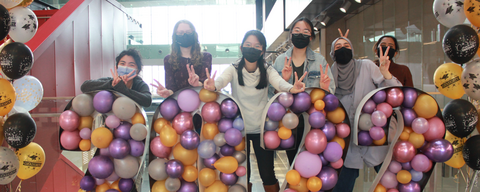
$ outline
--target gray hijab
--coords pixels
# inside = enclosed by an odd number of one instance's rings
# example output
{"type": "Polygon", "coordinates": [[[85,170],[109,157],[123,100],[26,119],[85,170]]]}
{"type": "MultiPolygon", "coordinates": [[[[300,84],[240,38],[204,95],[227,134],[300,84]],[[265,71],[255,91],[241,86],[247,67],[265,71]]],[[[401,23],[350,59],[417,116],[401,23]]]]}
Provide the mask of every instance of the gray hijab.
{"type": "Polygon", "coordinates": [[[332,42],[330,54],[331,58],[335,61],[332,66],[331,69],[336,87],[335,95],[340,98],[346,95],[353,93],[354,89],[355,82],[358,76],[359,71],[360,63],[355,63],[362,60],[356,60],[352,58],[347,64],[340,64],[336,62],[336,59],[334,54],[335,44],[339,39],[343,39],[347,41],[350,45],[352,52],[352,56],[354,52],[352,42],[348,39],[343,37],[339,37],[332,42]]]}

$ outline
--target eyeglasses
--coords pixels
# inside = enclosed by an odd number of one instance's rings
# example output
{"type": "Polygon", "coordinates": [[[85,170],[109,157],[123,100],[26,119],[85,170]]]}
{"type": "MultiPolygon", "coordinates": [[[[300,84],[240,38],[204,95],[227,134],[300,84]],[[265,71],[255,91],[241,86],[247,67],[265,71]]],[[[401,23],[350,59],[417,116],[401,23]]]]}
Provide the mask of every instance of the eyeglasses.
{"type": "Polygon", "coordinates": [[[243,47],[249,47],[261,50],[263,49],[261,44],[256,44],[254,45],[250,43],[246,42],[247,43],[244,43],[243,47]]]}
{"type": "Polygon", "coordinates": [[[311,35],[311,31],[307,29],[306,29],[302,31],[302,30],[298,28],[294,28],[296,29],[293,29],[292,33],[299,34],[297,33],[301,33],[309,36],[311,35]]]}
{"type": "Polygon", "coordinates": [[[178,32],[174,33],[178,36],[181,36],[185,34],[190,35],[194,32],[190,31],[185,31],[187,32],[183,31],[178,32]]]}

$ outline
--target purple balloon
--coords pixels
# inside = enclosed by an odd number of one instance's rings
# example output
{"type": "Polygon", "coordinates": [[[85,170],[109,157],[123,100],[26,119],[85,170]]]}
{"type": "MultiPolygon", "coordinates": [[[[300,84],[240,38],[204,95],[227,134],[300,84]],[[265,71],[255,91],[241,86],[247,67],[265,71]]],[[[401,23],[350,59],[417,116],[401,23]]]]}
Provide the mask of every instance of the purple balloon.
{"type": "Polygon", "coordinates": [[[203,159],[203,162],[205,166],[212,169],[216,169],[213,164],[221,157],[217,154],[214,154],[212,157],[203,159]]]}
{"type": "Polygon", "coordinates": [[[114,189],[108,189],[108,190],[104,192],[120,192],[118,190],[114,189]]]}
{"type": "Polygon", "coordinates": [[[398,188],[399,192],[421,192],[422,190],[419,184],[413,181],[409,182],[411,183],[405,184],[399,184],[398,188]]]}
{"type": "Polygon", "coordinates": [[[88,170],[93,177],[101,179],[104,179],[108,177],[113,173],[114,169],[114,165],[112,161],[109,157],[101,155],[102,156],[96,156],[91,159],[88,165],[88,170]]]}
{"type": "Polygon", "coordinates": [[[323,153],[325,159],[330,162],[335,162],[339,160],[342,156],[343,154],[343,150],[340,145],[336,142],[329,142],[326,147],[323,153]]]}
{"type": "Polygon", "coordinates": [[[401,110],[404,120],[404,125],[408,127],[411,127],[412,125],[413,120],[417,118],[417,116],[414,110],[410,108],[402,108],[401,110]]]}
{"type": "Polygon", "coordinates": [[[364,113],[368,113],[369,114],[373,113],[376,107],[376,103],[371,99],[369,99],[365,104],[362,109],[363,114],[364,113]]]}
{"type": "Polygon", "coordinates": [[[233,120],[231,119],[226,118],[222,118],[218,123],[218,128],[219,132],[224,133],[228,130],[233,127],[233,120]]]}
{"type": "Polygon", "coordinates": [[[131,191],[132,188],[133,190],[134,185],[134,181],[131,179],[130,178],[128,179],[121,178],[119,181],[118,186],[121,191],[131,191]]]}
{"type": "Polygon", "coordinates": [[[231,146],[235,146],[239,145],[242,141],[243,137],[242,133],[238,130],[233,128],[229,129],[225,132],[225,140],[227,144],[231,146]]]}
{"type": "Polygon", "coordinates": [[[416,101],[418,94],[416,90],[412,88],[405,88],[404,86],[403,91],[404,95],[404,99],[402,105],[405,107],[409,108],[413,108],[414,105],[416,101]]]}
{"type": "Polygon", "coordinates": [[[199,134],[192,130],[187,130],[183,132],[180,137],[180,143],[182,146],[184,148],[188,150],[192,150],[197,148],[199,146],[200,142],[200,138],[199,134]]]}
{"type": "Polygon", "coordinates": [[[109,152],[112,157],[116,159],[122,159],[128,155],[131,151],[129,150],[131,150],[129,142],[121,138],[117,138],[112,141],[111,142],[108,148],[109,148],[109,152]]]}
{"type": "Polygon", "coordinates": [[[414,156],[414,157],[411,161],[411,165],[414,170],[421,172],[426,171],[428,169],[430,162],[430,161],[427,156],[426,156],[423,154],[418,154],[414,156]]]}
{"type": "Polygon", "coordinates": [[[278,121],[274,121],[270,119],[267,122],[266,120],[264,127],[265,131],[273,131],[277,129],[278,127],[279,129],[279,123],[278,121]]]}
{"type": "Polygon", "coordinates": [[[325,104],[325,108],[324,108],[327,112],[335,110],[339,105],[339,101],[337,97],[336,96],[332,94],[329,94],[325,96],[323,100],[325,104]]]}
{"type": "Polygon", "coordinates": [[[369,134],[370,136],[373,140],[381,140],[385,135],[384,129],[380,127],[373,127],[369,130],[369,134]]]}
{"type": "Polygon", "coordinates": [[[114,128],[114,134],[115,138],[121,138],[127,140],[131,139],[130,133],[130,129],[132,125],[131,123],[123,121],[115,130],[114,128]]]}
{"type": "Polygon", "coordinates": [[[228,98],[221,102],[220,108],[223,115],[228,118],[233,118],[237,115],[238,111],[238,107],[237,105],[232,99],[228,98]]]}
{"type": "Polygon", "coordinates": [[[423,177],[423,172],[419,172],[414,170],[415,169],[411,169],[410,171],[412,178],[411,180],[416,182],[420,181],[423,177]]]}
{"type": "Polygon", "coordinates": [[[164,118],[169,121],[173,120],[173,119],[180,111],[180,109],[177,100],[176,100],[172,98],[168,98],[161,103],[160,108],[160,113],[162,116],[164,118]]]}
{"type": "Polygon", "coordinates": [[[226,185],[232,185],[236,184],[238,180],[238,176],[234,173],[229,174],[225,173],[222,173],[221,171],[220,176],[220,180],[226,185]]]}
{"type": "Polygon", "coordinates": [[[334,124],[328,121],[329,122],[326,122],[324,126],[321,129],[324,133],[327,139],[327,141],[329,141],[333,139],[335,137],[336,133],[336,128],[334,124]]]}
{"type": "Polygon", "coordinates": [[[87,176],[89,175],[85,176],[81,179],[80,184],[80,188],[86,191],[91,191],[96,187],[96,183],[95,179],[91,176],[87,176]]]}
{"type": "Polygon", "coordinates": [[[376,110],[378,111],[373,112],[371,116],[371,120],[374,125],[380,127],[384,126],[385,125],[387,121],[387,118],[384,112],[376,110]]]}
{"type": "Polygon", "coordinates": [[[324,167],[323,167],[319,174],[316,176],[320,178],[322,182],[322,186],[321,190],[324,191],[330,190],[334,188],[338,180],[338,174],[336,170],[330,167],[326,166],[324,167]]]}
{"type": "Polygon", "coordinates": [[[407,170],[411,170],[412,169],[411,164],[410,162],[405,162],[407,163],[401,163],[402,167],[402,169],[407,170]]]}
{"type": "Polygon", "coordinates": [[[227,144],[225,146],[224,144],[221,148],[220,146],[220,153],[224,156],[232,156],[235,151],[235,148],[227,144]]]}
{"type": "Polygon", "coordinates": [[[310,114],[309,119],[308,118],[310,124],[312,128],[320,128],[324,126],[326,121],[325,115],[323,113],[319,112],[312,112],[314,113],[310,114]]]}
{"type": "Polygon", "coordinates": [[[116,128],[120,125],[121,121],[119,118],[114,115],[109,115],[105,120],[105,124],[108,128],[112,128],[112,129],[116,128]]]}
{"type": "Polygon", "coordinates": [[[184,167],[182,163],[178,160],[174,159],[170,160],[169,160],[166,165],[166,172],[169,177],[174,178],[180,178],[182,175],[184,171],[184,167]]]}
{"type": "Polygon", "coordinates": [[[196,183],[194,182],[187,182],[182,180],[181,182],[181,186],[180,189],[177,190],[177,192],[198,192],[198,187],[196,183]]]}
{"type": "Polygon", "coordinates": [[[293,147],[294,147],[295,143],[295,139],[293,135],[291,137],[285,140],[282,139],[280,144],[280,148],[285,149],[289,149],[293,147]]]}
{"type": "Polygon", "coordinates": [[[236,118],[233,122],[233,128],[238,129],[240,131],[242,131],[244,128],[244,122],[242,118],[240,117],[236,118]]]}
{"type": "Polygon", "coordinates": [[[285,92],[284,92],[280,94],[277,99],[278,99],[278,102],[286,108],[288,108],[292,105],[294,101],[294,97],[291,93],[285,92]]]}
{"type": "Polygon", "coordinates": [[[319,153],[319,156],[322,162],[322,165],[325,166],[329,164],[329,160],[328,162],[324,157],[322,152],[320,155],[319,153]]]}
{"type": "Polygon", "coordinates": [[[297,94],[294,94],[294,101],[291,107],[290,106],[291,111],[297,114],[305,112],[309,110],[311,105],[312,105],[311,100],[311,98],[309,94],[305,92],[301,92],[297,94]]]}
{"type": "Polygon", "coordinates": [[[370,146],[373,142],[373,140],[370,136],[369,132],[365,131],[360,131],[358,134],[358,144],[364,146],[370,146]]]}
{"type": "Polygon", "coordinates": [[[84,128],[80,130],[79,134],[82,139],[90,139],[91,137],[91,129],[89,128],[84,128]]]}
{"type": "Polygon", "coordinates": [[[128,141],[130,145],[130,155],[135,156],[133,157],[138,157],[142,155],[143,155],[145,146],[143,142],[141,141],[137,141],[132,139],[128,141]]]}
{"type": "Polygon", "coordinates": [[[278,121],[282,120],[282,119],[286,112],[285,108],[279,103],[275,102],[271,104],[268,110],[267,115],[269,119],[274,121],[278,121]]]}
{"type": "Polygon", "coordinates": [[[374,94],[373,99],[374,102],[378,104],[384,102],[385,102],[387,95],[385,91],[383,90],[382,90],[378,91],[378,92],[374,94]]]}
{"type": "Polygon", "coordinates": [[[431,160],[435,162],[443,162],[447,161],[453,156],[454,150],[452,144],[448,141],[444,139],[436,139],[426,144],[423,151],[426,156],[431,160]]]}
{"type": "Polygon", "coordinates": [[[106,148],[101,148],[100,151],[100,155],[110,157],[110,155],[108,147],[106,148]]]}
{"type": "Polygon", "coordinates": [[[111,92],[107,91],[101,91],[96,94],[95,95],[93,99],[93,105],[96,111],[100,112],[101,113],[107,113],[112,110],[112,108],[114,100],[114,96],[111,92]]]}
{"type": "Polygon", "coordinates": [[[200,101],[199,94],[195,91],[191,89],[184,89],[179,93],[177,98],[179,102],[178,105],[180,109],[186,112],[192,112],[198,108],[200,104],[200,101]]]}

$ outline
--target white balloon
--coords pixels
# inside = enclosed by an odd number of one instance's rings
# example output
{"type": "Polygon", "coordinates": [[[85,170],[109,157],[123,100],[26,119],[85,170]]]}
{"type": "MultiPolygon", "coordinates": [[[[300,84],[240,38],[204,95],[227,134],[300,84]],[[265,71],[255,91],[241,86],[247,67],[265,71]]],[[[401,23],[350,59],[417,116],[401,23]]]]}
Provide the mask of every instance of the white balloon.
{"type": "Polygon", "coordinates": [[[11,182],[15,179],[19,169],[19,160],[14,151],[5,147],[0,146],[0,168],[1,166],[0,173],[0,183],[1,185],[5,185],[11,182]]]}
{"type": "Polygon", "coordinates": [[[463,71],[461,77],[462,84],[466,94],[470,97],[475,100],[480,100],[480,60],[478,59],[470,62],[466,64],[466,66],[463,71]]]}
{"type": "Polygon", "coordinates": [[[38,21],[36,16],[35,13],[28,8],[24,7],[17,7],[9,11],[11,20],[9,36],[16,42],[20,42],[25,43],[32,39],[36,32],[38,28],[38,21]]]}
{"type": "Polygon", "coordinates": [[[464,0],[457,0],[453,1],[447,0],[435,0],[433,4],[433,12],[437,20],[443,25],[449,28],[450,28],[456,25],[461,24],[465,22],[466,16],[464,12],[463,4],[464,0]]]}
{"type": "Polygon", "coordinates": [[[22,2],[24,0],[0,0],[0,4],[4,6],[5,8],[9,9],[16,6],[22,2]]]}
{"type": "Polygon", "coordinates": [[[38,79],[33,76],[26,75],[21,78],[14,81],[13,84],[14,87],[17,95],[16,96],[16,101],[14,106],[20,109],[24,109],[25,111],[29,111],[35,108],[41,101],[43,97],[44,91],[43,87],[41,83],[38,79]]]}

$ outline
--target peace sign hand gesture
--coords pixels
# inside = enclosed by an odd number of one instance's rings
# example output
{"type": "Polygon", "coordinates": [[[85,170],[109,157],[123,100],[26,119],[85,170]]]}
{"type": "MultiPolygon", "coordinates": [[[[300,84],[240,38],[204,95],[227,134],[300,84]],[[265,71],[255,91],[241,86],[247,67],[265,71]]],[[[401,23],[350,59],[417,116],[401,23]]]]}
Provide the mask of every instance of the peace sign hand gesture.
{"type": "Polygon", "coordinates": [[[295,75],[295,84],[293,86],[290,90],[291,93],[299,93],[304,91],[305,89],[305,84],[302,82],[305,77],[307,73],[306,71],[300,79],[298,79],[298,76],[296,72],[294,73],[295,75]]]}
{"type": "Polygon", "coordinates": [[[320,87],[325,90],[329,90],[329,86],[331,81],[330,77],[328,75],[328,71],[329,65],[327,64],[325,69],[325,73],[323,70],[323,68],[321,64],[320,65],[320,87]]]}
{"type": "Polygon", "coordinates": [[[188,63],[186,66],[189,76],[188,81],[190,85],[194,87],[201,86],[202,86],[202,84],[199,80],[199,76],[195,73],[194,66],[192,65],[189,67],[188,63]]]}
{"type": "Polygon", "coordinates": [[[285,57],[284,68],[282,70],[282,78],[286,81],[288,82],[292,74],[292,65],[291,67],[292,61],[292,57],[288,58],[289,57],[285,57]]]}
{"type": "Polygon", "coordinates": [[[378,48],[380,49],[380,56],[379,61],[380,63],[379,68],[382,74],[385,78],[386,79],[391,79],[392,77],[391,72],[390,74],[389,69],[391,62],[389,59],[390,59],[388,55],[389,49],[390,51],[390,46],[388,46],[384,54],[382,48],[378,48]]]}
{"type": "Polygon", "coordinates": [[[136,74],[132,76],[131,75],[136,71],[131,71],[130,73],[126,75],[120,76],[121,80],[123,80],[125,84],[126,86],[127,84],[127,82],[131,80],[137,76],[137,74],[136,74]]]}
{"type": "Polygon", "coordinates": [[[110,71],[113,78],[112,85],[112,87],[114,87],[121,81],[122,81],[121,77],[118,75],[117,70],[118,69],[114,68],[114,72],[111,68],[110,71]]]}
{"type": "Polygon", "coordinates": [[[207,79],[204,82],[204,88],[210,91],[214,91],[216,90],[215,86],[215,82],[214,79],[216,75],[216,70],[214,73],[212,77],[211,77],[209,72],[208,69],[209,68],[204,69],[206,70],[207,79]]]}
{"type": "Polygon", "coordinates": [[[152,84],[151,85],[156,88],[157,88],[157,94],[164,98],[166,98],[173,94],[173,91],[167,89],[162,85],[155,79],[154,80],[157,84],[158,85],[152,84]]]}
{"type": "Polygon", "coordinates": [[[338,28],[338,29],[340,36],[341,37],[348,38],[349,30],[348,28],[346,32],[344,36],[340,28],[338,28]]]}

